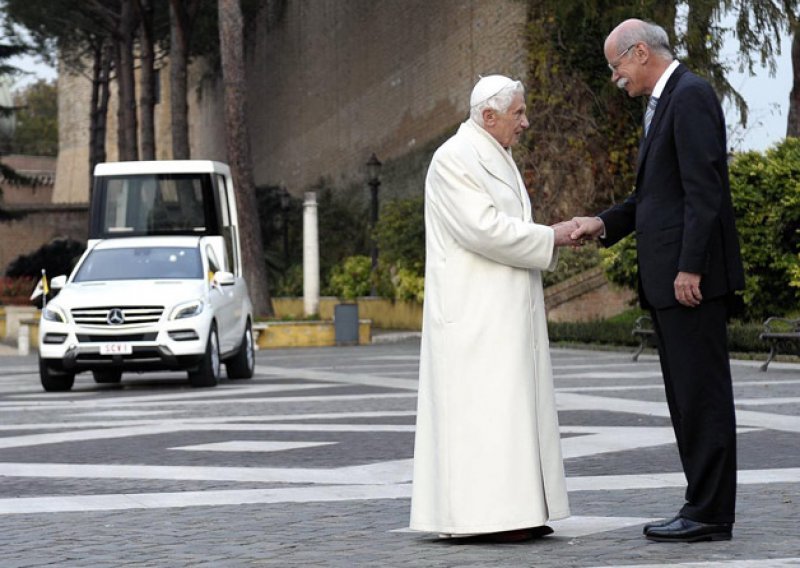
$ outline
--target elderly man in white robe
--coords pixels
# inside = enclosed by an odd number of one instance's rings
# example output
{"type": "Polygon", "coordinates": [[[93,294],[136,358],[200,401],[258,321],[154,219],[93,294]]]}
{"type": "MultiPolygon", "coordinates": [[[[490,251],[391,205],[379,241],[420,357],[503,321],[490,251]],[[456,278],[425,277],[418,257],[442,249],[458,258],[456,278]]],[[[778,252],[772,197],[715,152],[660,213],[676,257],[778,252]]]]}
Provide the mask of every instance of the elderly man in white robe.
{"type": "Polygon", "coordinates": [[[472,541],[515,542],[544,536],[553,532],[545,522],[570,516],[554,396],[541,271],[555,269],[558,246],[579,244],[570,238],[571,222],[550,226],[534,223],[530,200],[510,149],[528,126],[522,83],[494,74],[480,79],[471,93],[469,119],[435,152],[427,174],[425,190],[426,276],[410,528],[450,537],[469,537],[472,541]]]}

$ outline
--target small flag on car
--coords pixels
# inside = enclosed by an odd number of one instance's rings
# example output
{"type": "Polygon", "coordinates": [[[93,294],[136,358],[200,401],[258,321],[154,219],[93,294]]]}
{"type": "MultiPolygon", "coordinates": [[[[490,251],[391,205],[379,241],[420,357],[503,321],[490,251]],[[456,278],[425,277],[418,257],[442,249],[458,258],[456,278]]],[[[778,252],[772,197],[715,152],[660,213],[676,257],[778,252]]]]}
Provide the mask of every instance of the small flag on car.
{"type": "Polygon", "coordinates": [[[46,301],[46,297],[49,292],[49,287],[46,275],[45,269],[41,270],[42,275],[31,295],[30,298],[32,301],[40,296],[44,295],[45,299],[42,301],[45,302],[46,301]]]}

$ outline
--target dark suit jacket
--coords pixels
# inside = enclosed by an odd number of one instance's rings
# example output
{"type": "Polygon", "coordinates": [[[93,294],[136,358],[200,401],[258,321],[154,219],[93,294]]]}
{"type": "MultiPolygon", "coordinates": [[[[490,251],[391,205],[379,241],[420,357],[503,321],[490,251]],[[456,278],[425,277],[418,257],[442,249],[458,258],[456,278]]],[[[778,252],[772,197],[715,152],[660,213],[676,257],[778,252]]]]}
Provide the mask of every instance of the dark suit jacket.
{"type": "Polygon", "coordinates": [[[663,309],[679,305],[675,297],[673,283],[679,271],[702,274],[701,289],[704,300],[725,296],[744,287],[744,275],[735,225],[728,177],[726,131],[722,109],[712,87],[681,64],[671,75],[659,100],[647,137],[643,140],[639,151],[637,176],[634,191],[624,202],[600,214],[607,230],[603,245],[610,246],[631,232],[636,231],[640,300],[645,308],[663,309]]]}

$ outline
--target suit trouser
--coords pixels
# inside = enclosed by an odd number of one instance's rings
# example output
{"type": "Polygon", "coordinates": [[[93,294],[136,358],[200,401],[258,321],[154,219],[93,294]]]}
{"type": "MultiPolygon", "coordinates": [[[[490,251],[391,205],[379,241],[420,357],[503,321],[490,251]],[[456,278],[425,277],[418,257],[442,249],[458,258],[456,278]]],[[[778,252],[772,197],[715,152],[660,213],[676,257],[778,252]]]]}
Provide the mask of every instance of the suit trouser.
{"type": "Polygon", "coordinates": [[[669,409],[683,468],[687,481],[686,502],[680,512],[683,517],[702,522],[715,523],[734,522],[736,490],[736,428],[726,329],[727,318],[725,302],[721,298],[703,302],[696,308],[679,307],[651,311],[659,341],[659,355],[669,409]]]}

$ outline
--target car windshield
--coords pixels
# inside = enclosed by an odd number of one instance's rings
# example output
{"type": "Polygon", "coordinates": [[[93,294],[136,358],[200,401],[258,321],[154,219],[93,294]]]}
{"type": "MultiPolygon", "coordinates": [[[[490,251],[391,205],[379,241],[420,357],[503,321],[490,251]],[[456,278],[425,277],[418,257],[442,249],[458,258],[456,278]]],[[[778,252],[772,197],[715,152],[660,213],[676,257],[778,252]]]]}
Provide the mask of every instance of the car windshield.
{"type": "Polygon", "coordinates": [[[117,280],[172,279],[203,279],[202,265],[198,248],[180,247],[136,247],[134,248],[117,248],[92,251],[81,265],[74,279],[75,282],[83,282],[117,280]]]}
{"type": "Polygon", "coordinates": [[[102,236],[161,234],[190,234],[205,233],[208,218],[213,208],[211,201],[211,177],[207,174],[155,174],[151,175],[135,175],[98,178],[96,192],[100,200],[96,207],[101,207],[94,214],[99,214],[104,222],[102,236]]]}

